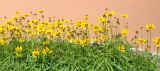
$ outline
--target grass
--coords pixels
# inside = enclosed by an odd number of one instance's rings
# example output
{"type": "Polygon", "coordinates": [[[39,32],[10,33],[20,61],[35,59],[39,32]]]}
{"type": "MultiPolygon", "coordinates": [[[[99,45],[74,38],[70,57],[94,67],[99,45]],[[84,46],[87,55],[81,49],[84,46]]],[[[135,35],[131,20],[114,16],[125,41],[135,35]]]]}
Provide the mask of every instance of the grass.
{"type": "Polygon", "coordinates": [[[120,39],[115,39],[117,40],[109,40],[105,43],[101,45],[87,45],[84,47],[79,46],[74,44],[63,41],[49,41],[48,47],[51,49],[52,49],[52,53],[45,56],[44,55],[40,55],[37,59],[34,59],[32,56],[31,49],[32,51],[33,47],[38,46],[40,49],[44,47],[44,45],[40,42],[43,42],[43,40],[36,40],[26,41],[22,43],[20,43],[16,40],[11,41],[8,45],[1,46],[0,49],[0,71],[78,71],[76,70],[81,71],[156,71],[160,70],[159,66],[157,62],[157,56],[153,56],[148,52],[136,52],[129,49],[133,47],[133,46],[128,43],[125,42],[120,39]],[[17,46],[20,45],[24,47],[23,54],[24,55],[20,58],[17,58],[15,55],[15,47],[17,46]],[[126,48],[126,50],[124,53],[120,52],[119,52],[117,48],[119,44],[124,44],[126,48]]]}

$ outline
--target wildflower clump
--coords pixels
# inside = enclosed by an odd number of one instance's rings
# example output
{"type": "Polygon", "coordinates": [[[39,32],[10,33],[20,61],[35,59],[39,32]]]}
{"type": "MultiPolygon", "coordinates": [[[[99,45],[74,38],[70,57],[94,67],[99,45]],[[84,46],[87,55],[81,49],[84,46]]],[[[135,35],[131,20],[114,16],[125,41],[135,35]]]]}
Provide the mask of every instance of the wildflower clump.
{"type": "Polygon", "coordinates": [[[76,20],[60,19],[53,17],[49,17],[45,16],[46,11],[42,10],[32,11],[27,13],[23,13],[18,10],[15,15],[11,17],[0,18],[0,63],[1,63],[0,67],[0,71],[8,71],[12,70],[17,71],[39,71],[43,70],[48,71],[129,71],[127,70],[136,71],[159,71],[160,69],[158,63],[158,58],[154,55],[152,56],[150,51],[153,43],[156,45],[156,49],[160,47],[160,38],[158,35],[156,38],[152,39],[151,31],[157,28],[154,24],[146,24],[147,37],[143,37],[142,33],[144,29],[142,27],[140,33],[138,30],[131,42],[127,37],[131,34],[130,29],[128,26],[127,18],[129,18],[128,14],[124,13],[119,15],[117,12],[106,9],[104,13],[98,17],[97,22],[93,23],[90,22],[90,16],[86,14],[87,15],[81,16],[84,18],[76,20]],[[147,51],[149,47],[149,51],[140,52],[136,49],[140,49],[146,48],[147,51]],[[131,50],[135,48],[136,50],[131,50]]]}

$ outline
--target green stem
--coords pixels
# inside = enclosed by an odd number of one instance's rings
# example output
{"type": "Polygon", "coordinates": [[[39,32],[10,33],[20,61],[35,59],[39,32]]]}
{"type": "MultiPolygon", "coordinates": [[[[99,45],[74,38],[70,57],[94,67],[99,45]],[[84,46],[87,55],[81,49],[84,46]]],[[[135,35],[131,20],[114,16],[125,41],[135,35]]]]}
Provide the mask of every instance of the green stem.
{"type": "Polygon", "coordinates": [[[151,29],[150,32],[150,51],[151,49],[151,40],[152,42],[151,37],[151,29]]]}

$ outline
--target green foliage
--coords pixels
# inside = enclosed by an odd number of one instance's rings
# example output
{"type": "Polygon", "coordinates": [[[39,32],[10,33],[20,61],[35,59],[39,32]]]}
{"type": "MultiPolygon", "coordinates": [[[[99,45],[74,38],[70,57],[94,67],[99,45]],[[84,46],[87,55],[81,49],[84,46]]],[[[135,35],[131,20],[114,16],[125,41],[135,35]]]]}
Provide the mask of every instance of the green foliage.
{"type": "Polygon", "coordinates": [[[45,40],[38,40],[40,41],[34,40],[26,41],[22,43],[16,40],[11,41],[8,45],[1,45],[0,48],[0,71],[48,71],[158,71],[160,70],[157,59],[157,56],[153,56],[148,52],[136,52],[129,49],[133,47],[133,46],[126,42],[116,39],[118,40],[110,40],[104,44],[103,45],[95,46],[88,45],[84,47],[79,46],[75,44],[70,43],[63,41],[49,41],[48,48],[53,51],[50,53],[52,54],[44,55],[40,51],[40,56],[36,59],[32,57],[32,51],[37,47],[42,50],[45,46],[41,43],[45,40]],[[17,46],[22,46],[23,48],[22,56],[21,58],[17,58],[15,54],[15,47],[17,46]],[[125,49],[126,49],[124,53],[120,52],[117,47],[121,44],[125,45],[125,49]]]}

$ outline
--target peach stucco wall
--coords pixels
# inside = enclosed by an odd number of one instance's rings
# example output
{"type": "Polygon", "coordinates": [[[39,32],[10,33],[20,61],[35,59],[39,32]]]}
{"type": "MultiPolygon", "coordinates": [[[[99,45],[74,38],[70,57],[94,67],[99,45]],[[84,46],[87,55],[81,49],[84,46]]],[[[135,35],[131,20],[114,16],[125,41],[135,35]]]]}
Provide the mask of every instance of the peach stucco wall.
{"type": "Polygon", "coordinates": [[[134,34],[132,33],[141,27],[139,26],[143,26],[147,23],[152,23],[156,24],[158,28],[153,32],[155,32],[154,35],[158,35],[158,32],[160,35],[160,0],[0,0],[0,17],[7,16],[15,15],[15,11],[20,10],[18,11],[27,12],[34,10],[46,10],[47,17],[48,16],[54,16],[58,18],[75,19],[81,19],[83,15],[87,14],[90,16],[90,20],[94,25],[96,21],[94,20],[97,20],[97,16],[101,15],[104,11],[104,9],[109,8],[107,9],[113,10],[119,13],[128,13],[129,15],[129,20],[128,18],[129,26],[129,27],[131,31],[131,36],[134,34]]]}

